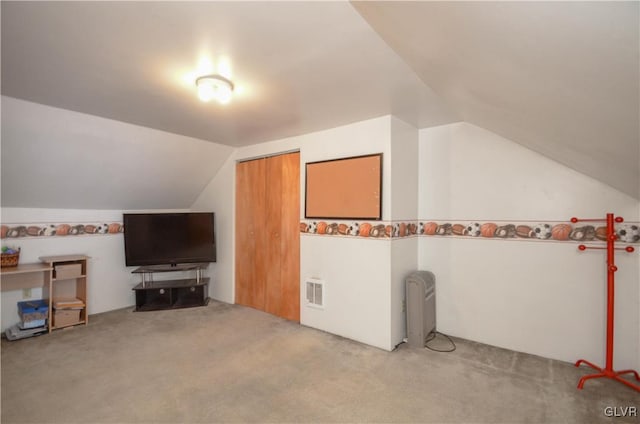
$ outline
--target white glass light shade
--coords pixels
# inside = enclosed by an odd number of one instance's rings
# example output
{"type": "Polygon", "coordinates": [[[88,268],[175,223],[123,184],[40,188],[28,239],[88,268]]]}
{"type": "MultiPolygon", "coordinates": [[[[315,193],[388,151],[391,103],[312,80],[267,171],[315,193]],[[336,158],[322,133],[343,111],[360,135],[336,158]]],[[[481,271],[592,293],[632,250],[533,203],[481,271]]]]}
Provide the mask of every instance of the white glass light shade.
{"type": "Polygon", "coordinates": [[[231,99],[234,86],[231,81],[219,75],[208,75],[199,78],[196,80],[196,84],[198,92],[198,96],[202,101],[207,102],[215,99],[220,103],[224,104],[228,103],[231,99]]]}

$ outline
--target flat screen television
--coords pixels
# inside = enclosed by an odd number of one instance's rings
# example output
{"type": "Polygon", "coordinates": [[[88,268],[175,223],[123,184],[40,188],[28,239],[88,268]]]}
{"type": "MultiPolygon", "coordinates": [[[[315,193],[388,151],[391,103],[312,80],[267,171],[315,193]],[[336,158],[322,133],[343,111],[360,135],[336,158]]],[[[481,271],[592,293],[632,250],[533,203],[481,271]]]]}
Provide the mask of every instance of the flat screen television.
{"type": "Polygon", "coordinates": [[[213,213],[143,213],[141,214],[123,214],[125,258],[126,266],[172,265],[187,263],[216,262],[216,251],[213,213]]]}

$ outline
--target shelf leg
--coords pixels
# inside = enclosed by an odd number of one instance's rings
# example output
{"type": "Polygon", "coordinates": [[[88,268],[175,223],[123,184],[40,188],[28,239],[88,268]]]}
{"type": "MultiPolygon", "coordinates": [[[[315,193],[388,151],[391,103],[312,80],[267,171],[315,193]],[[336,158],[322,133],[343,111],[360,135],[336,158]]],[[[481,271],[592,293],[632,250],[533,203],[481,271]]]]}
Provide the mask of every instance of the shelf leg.
{"type": "Polygon", "coordinates": [[[142,282],[141,280],[142,286],[144,289],[147,285],[147,283],[151,283],[153,281],[153,277],[151,272],[143,272],[142,274],[141,272],[141,276],[142,282]]]}

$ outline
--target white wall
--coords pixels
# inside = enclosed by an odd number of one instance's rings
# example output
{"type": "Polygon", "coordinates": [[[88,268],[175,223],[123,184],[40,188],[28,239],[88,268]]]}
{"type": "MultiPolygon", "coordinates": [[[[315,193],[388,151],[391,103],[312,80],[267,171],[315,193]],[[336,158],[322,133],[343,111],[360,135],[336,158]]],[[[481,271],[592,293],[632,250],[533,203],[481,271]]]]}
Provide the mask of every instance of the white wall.
{"type": "MultiPolygon", "coordinates": [[[[388,350],[393,348],[393,343],[390,339],[390,301],[389,297],[390,255],[390,240],[350,239],[343,238],[331,239],[321,236],[301,235],[301,278],[316,277],[324,280],[327,297],[324,311],[301,306],[301,323],[388,350]]],[[[391,166],[390,135],[391,117],[383,117],[300,137],[301,146],[301,163],[351,156],[383,152],[382,220],[388,220],[391,216],[391,166]]],[[[304,200],[304,171],[301,175],[301,200],[304,200]]],[[[304,294],[301,290],[301,303],[304,294]]]]}
{"type": "MultiPolygon", "coordinates": [[[[324,311],[301,306],[301,324],[306,325],[386,349],[392,349],[394,345],[390,337],[390,240],[331,238],[302,234],[301,239],[301,279],[316,277],[326,280],[327,301],[324,311]]],[[[221,255],[213,270],[216,278],[210,291],[212,296],[228,302],[233,302],[234,269],[234,238],[233,234],[235,209],[235,161],[299,149],[301,157],[301,220],[304,213],[304,164],[308,162],[381,152],[383,153],[383,221],[391,218],[391,150],[390,146],[391,126],[391,117],[387,116],[305,135],[242,148],[226,163],[192,206],[193,209],[210,208],[220,217],[218,221],[218,234],[228,228],[228,232],[218,238],[219,253],[229,252],[224,261],[221,255]]]]}
{"type": "MultiPolygon", "coordinates": [[[[437,325],[439,331],[472,340],[567,361],[583,358],[604,366],[606,279],[603,251],[579,252],[573,243],[511,241],[485,239],[422,237],[419,242],[419,264],[421,268],[434,271],[437,281],[437,325]]],[[[420,164],[419,215],[422,220],[484,221],[489,220],[567,220],[572,217],[599,218],[610,212],[625,217],[627,221],[638,221],[640,212],[638,201],[607,186],[483,129],[463,123],[420,130],[420,164]]],[[[640,298],[638,253],[629,254],[622,252],[615,256],[620,271],[616,274],[616,338],[614,367],[619,368],[640,368],[640,320],[638,308],[640,298]]]]}
{"type": "MultiPolygon", "coordinates": [[[[231,147],[153,129],[2,96],[2,224],[121,222],[123,209],[143,211],[186,210],[234,149],[231,147]]],[[[3,239],[1,243],[22,247],[20,263],[37,262],[39,256],[73,253],[83,253],[92,257],[89,263],[89,313],[93,314],[132,305],[135,300],[131,288],[138,282],[125,267],[122,234],[63,237],[31,237],[19,239],[3,239]]],[[[2,293],[2,329],[17,322],[16,302],[22,299],[22,291],[2,293]]],[[[32,291],[32,298],[39,298],[42,294],[40,289],[32,291]]]]}
{"type": "Polygon", "coordinates": [[[217,262],[210,265],[209,274],[211,281],[209,288],[209,295],[218,300],[229,303],[235,302],[235,201],[235,177],[236,151],[225,162],[216,175],[205,188],[192,206],[193,211],[211,211],[215,213],[215,229],[217,262]]]}
{"type": "Polygon", "coordinates": [[[324,236],[301,235],[301,272],[302,282],[307,277],[319,278],[325,282],[325,305],[323,310],[303,306],[305,301],[301,297],[301,324],[316,328],[390,351],[395,345],[391,339],[390,267],[391,241],[382,239],[333,238],[324,236]]]}
{"type": "MultiPolygon", "coordinates": [[[[326,280],[326,309],[301,308],[301,323],[385,349],[392,349],[405,335],[403,306],[405,274],[415,269],[427,269],[437,274],[438,330],[460,337],[567,361],[583,358],[600,363],[604,360],[605,269],[603,256],[597,251],[580,253],[572,243],[533,242],[454,238],[357,239],[303,234],[301,238],[301,279],[316,277],[326,280]]],[[[383,221],[414,220],[566,220],[572,216],[599,217],[611,210],[631,221],[640,220],[640,206],[638,201],[483,129],[464,123],[419,130],[393,117],[387,116],[314,133],[234,150],[190,208],[215,212],[218,260],[208,271],[213,278],[210,296],[230,303],[234,302],[235,163],[239,160],[296,150],[301,152],[301,220],[304,208],[304,162],[380,152],[384,154],[383,191],[383,221]]],[[[134,299],[131,289],[138,281],[125,266],[122,235],[32,238],[11,240],[13,244],[22,247],[21,263],[33,262],[43,255],[81,253],[91,256],[89,272],[89,301],[91,314],[133,305],[134,299]]],[[[637,254],[618,254],[615,367],[640,367],[639,259],[637,254]]],[[[122,210],[2,208],[2,223],[121,221],[122,210]]],[[[23,296],[20,291],[2,293],[2,329],[18,321],[15,304],[23,296]]],[[[35,289],[31,297],[36,298],[41,294],[35,289]]]]}
{"type": "Polygon", "coordinates": [[[188,208],[234,149],[228,146],[148,128],[2,96],[2,207],[13,207],[76,209],[165,209],[188,208]]]}
{"type": "MultiPolygon", "coordinates": [[[[418,190],[418,129],[394,117],[391,122],[391,166],[389,170],[391,175],[391,220],[396,221],[410,221],[418,219],[418,198],[416,194],[418,190]]],[[[405,311],[403,303],[405,299],[405,278],[413,271],[418,270],[418,239],[414,238],[401,238],[392,240],[391,249],[390,299],[391,309],[390,313],[391,327],[391,341],[394,346],[400,343],[406,336],[406,324],[405,311]]]]}
{"type": "MultiPolygon", "coordinates": [[[[125,267],[125,259],[123,233],[111,234],[13,238],[2,239],[2,246],[20,247],[20,264],[40,262],[39,257],[57,255],[82,254],[89,256],[87,281],[88,289],[88,307],[90,315],[135,305],[135,297],[132,288],[140,282],[140,276],[131,274],[134,267],[125,267]]],[[[25,208],[2,208],[1,220],[3,224],[68,223],[121,223],[123,211],[111,210],[81,210],[25,208]]],[[[22,290],[2,292],[1,299],[2,313],[1,320],[2,331],[19,321],[17,313],[17,302],[27,299],[40,299],[42,295],[42,288],[32,288],[30,297],[24,299],[22,290]]],[[[166,273],[153,276],[157,280],[180,278],[187,273],[166,273]]],[[[139,210],[130,212],[184,212],[188,210],[139,210]]]]}
{"type": "MultiPolygon", "coordinates": [[[[124,307],[134,304],[134,296],[131,289],[138,281],[124,266],[124,246],[122,234],[40,237],[33,237],[10,239],[2,239],[2,245],[21,247],[20,263],[39,262],[40,256],[75,254],[85,254],[91,257],[88,263],[88,301],[89,313],[93,314],[124,307]]],[[[122,222],[122,212],[109,210],[67,210],[43,209],[2,208],[2,223],[22,224],[33,223],[75,223],[122,222]]],[[[19,321],[16,303],[23,300],[22,291],[2,291],[2,331],[19,321]]],[[[42,289],[32,289],[30,298],[35,299],[42,298],[42,289]]]]}
{"type": "MultiPolygon", "coordinates": [[[[136,302],[132,288],[140,282],[140,276],[131,274],[134,267],[126,267],[125,263],[123,234],[109,234],[41,237],[7,238],[2,240],[2,245],[21,247],[20,264],[39,262],[39,257],[44,256],[76,254],[84,254],[90,257],[88,264],[88,306],[90,315],[131,306],[136,302]]],[[[187,209],[121,211],[109,210],[84,210],[27,208],[2,208],[2,224],[59,223],[122,223],[122,213],[131,212],[187,212],[187,209]]],[[[22,290],[2,292],[1,300],[2,310],[2,331],[19,321],[16,303],[26,299],[38,299],[42,297],[42,289],[33,287],[30,297],[24,298],[22,290]]],[[[159,280],[187,277],[187,273],[155,274],[154,279],[159,280]]]]}

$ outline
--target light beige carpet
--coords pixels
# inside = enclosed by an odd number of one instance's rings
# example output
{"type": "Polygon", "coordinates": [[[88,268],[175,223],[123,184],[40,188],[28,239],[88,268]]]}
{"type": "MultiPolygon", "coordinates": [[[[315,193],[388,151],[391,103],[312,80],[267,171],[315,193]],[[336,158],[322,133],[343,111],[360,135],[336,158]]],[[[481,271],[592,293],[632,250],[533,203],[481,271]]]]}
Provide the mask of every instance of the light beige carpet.
{"type": "Polygon", "coordinates": [[[411,349],[405,344],[391,353],[289,322],[252,309],[211,301],[207,307],[167,311],[135,313],[128,309],[92,316],[89,326],[12,342],[2,339],[2,423],[130,423],[311,422],[555,423],[638,422],[640,417],[606,418],[605,407],[635,406],[640,411],[639,393],[612,381],[600,379],[587,382],[584,390],[575,389],[579,378],[591,370],[569,364],[457,339],[458,349],[452,353],[437,353],[422,349],[411,349]]]}

